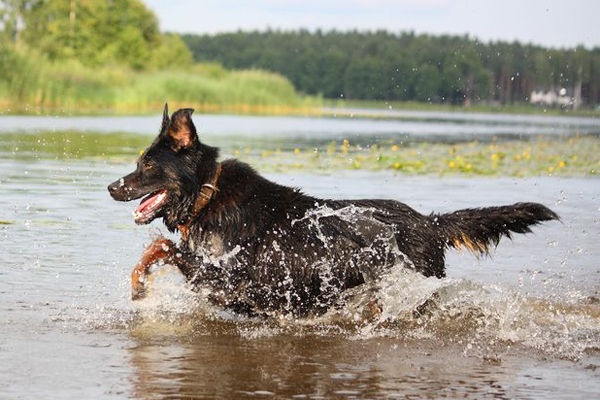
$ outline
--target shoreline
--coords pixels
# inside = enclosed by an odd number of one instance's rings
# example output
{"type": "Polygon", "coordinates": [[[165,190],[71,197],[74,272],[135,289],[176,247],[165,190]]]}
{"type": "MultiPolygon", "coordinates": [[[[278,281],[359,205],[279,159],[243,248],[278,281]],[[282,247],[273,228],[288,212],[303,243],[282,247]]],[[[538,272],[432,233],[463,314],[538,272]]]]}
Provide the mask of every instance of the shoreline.
{"type": "MultiPolygon", "coordinates": [[[[547,109],[520,106],[496,107],[477,105],[468,108],[442,104],[415,103],[411,102],[402,103],[381,101],[369,102],[323,99],[321,105],[319,99],[314,99],[315,105],[298,106],[288,105],[238,104],[203,103],[172,101],[167,100],[171,109],[182,108],[194,108],[198,114],[225,114],[238,115],[283,116],[332,117],[344,118],[393,120],[398,119],[419,119],[419,114],[469,115],[502,115],[515,116],[566,117],[600,119],[600,110],[569,110],[547,109]]],[[[16,116],[127,116],[152,115],[161,113],[165,103],[148,105],[144,107],[129,105],[106,108],[93,108],[43,107],[26,105],[17,107],[9,102],[0,100],[0,117],[5,115],[16,116]]],[[[305,98],[309,104],[313,102],[312,98],[305,98]]]]}

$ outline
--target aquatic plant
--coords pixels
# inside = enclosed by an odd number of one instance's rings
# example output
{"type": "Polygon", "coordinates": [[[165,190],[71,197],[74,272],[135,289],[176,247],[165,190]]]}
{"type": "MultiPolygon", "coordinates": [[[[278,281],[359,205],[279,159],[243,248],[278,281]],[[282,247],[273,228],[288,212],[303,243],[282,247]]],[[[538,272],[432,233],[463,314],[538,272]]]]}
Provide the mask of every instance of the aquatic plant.
{"type": "MultiPolygon", "coordinates": [[[[458,143],[377,141],[367,145],[354,144],[348,139],[315,145],[288,146],[277,140],[229,143],[222,144],[224,157],[235,157],[247,162],[262,171],[288,172],[293,171],[329,172],[343,170],[391,171],[399,174],[414,175],[434,174],[444,176],[509,176],[517,177],[532,176],[596,176],[600,170],[600,138],[585,136],[552,140],[545,138],[534,139],[529,141],[519,140],[484,142],[475,141],[458,143]]],[[[123,133],[107,133],[61,131],[26,134],[6,133],[0,136],[0,153],[10,157],[26,158],[37,157],[79,158],[102,157],[106,159],[131,162],[148,143],[148,138],[142,135],[123,133]]]]}
{"type": "Polygon", "coordinates": [[[451,144],[422,142],[400,143],[388,141],[364,147],[352,144],[346,140],[342,141],[340,152],[338,142],[332,142],[324,148],[316,148],[312,151],[300,148],[259,153],[259,149],[233,153],[262,170],[289,171],[297,170],[320,171],[328,171],[354,169],[377,171],[382,170],[390,170],[405,174],[425,174],[479,176],[529,176],[550,175],[571,176],[596,175],[600,169],[600,139],[592,137],[578,137],[558,140],[538,139],[529,141],[513,140],[488,143],[475,141],[451,144]]]}

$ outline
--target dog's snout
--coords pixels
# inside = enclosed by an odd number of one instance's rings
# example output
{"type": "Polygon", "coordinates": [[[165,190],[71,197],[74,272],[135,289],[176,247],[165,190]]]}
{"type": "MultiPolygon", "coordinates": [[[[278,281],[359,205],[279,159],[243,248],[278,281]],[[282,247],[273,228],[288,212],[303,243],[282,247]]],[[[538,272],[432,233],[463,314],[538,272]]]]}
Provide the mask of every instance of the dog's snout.
{"type": "Polygon", "coordinates": [[[107,189],[109,193],[115,200],[122,201],[128,201],[129,199],[124,198],[129,188],[125,185],[124,180],[123,178],[120,179],[108,185],[107,189]]]}
{"type": "Polygon", "coordinates": [[[119,179],[107,186],[107,189],[112,198],[117,201],[131,201],[149,193],[142,185],[140,188],[139,177],[134,173],[132,173],[119,179]]]}
{"type": "Polygon", "coordinates": [[[123,180],[120,180],[110,184],[107,189],[112,196],[114,194],[123,186],[122,181],[123,180]]]}

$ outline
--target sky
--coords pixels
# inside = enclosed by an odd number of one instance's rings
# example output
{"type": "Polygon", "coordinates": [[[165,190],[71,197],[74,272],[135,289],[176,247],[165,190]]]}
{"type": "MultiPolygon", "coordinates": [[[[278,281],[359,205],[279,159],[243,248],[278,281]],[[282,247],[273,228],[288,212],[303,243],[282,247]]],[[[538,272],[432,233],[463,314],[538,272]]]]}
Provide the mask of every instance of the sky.
{"type": "Polygon", "coordinates": [[[589,48],[600,47],[600,0],[387,0],[168,0],[143,0],[158,15],[162,30],[183,33],[208,33],[229,32],[238,30],[293,29],[304,28],[308,29],[369,30],[384,29],[393,32],[413,30],[417,33],[450,34],[468,34],[483,41],[498,40],[518,41],[554,47],[571,47],[582,44],[589,48]]]}

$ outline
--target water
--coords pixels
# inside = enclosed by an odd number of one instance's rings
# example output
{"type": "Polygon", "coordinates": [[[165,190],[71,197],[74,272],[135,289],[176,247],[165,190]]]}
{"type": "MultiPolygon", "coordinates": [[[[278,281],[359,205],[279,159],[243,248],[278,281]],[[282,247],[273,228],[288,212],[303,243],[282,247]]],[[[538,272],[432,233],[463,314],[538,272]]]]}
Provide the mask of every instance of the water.
{"type": "MultiPolygon", "coordinates": [[[[478,260],[468,254],[449,252],[447,279],[427,279],[397,267],[375,287],[362,288],[349,294],[346,307],[308,321],[244,319],[210,306],[187,290],[178,274],[168,267],[158,273],[149,298],[137,304],[129,301],[129,273],[151,236],[167,230],[158,222],[142,227],[135,226],[131,214],[136,205],[113,202],[106,192],[106,185],[131,170],[135,153],[156,133],[158,117],[69,119],[2,117],[0,121],[0,314],[0,398],[157,398],[558,398],[592,398],[600,395],[600,250],[600,183],[595,179],[571,178],[462,178],[410,177],[389,172],[371,173],[357,171],[266,175],[277,182],[302,187],[306,192],[320,197],[345,198],[376,197],[398,199],[425,213],[523,201],[540,201],[559,213],[563,221],[544,224],[527,235],[500,243],[492,258],[478,260]],[[35,133],[40,130],[58,130],[71,127],[105,133],[68,136],[69,147],[52,141],[56,134],[35,133]],[[383,313],[374,317],[364,313],[366,303],[375,296],[383,306],[383,313]],[[132,134],[110,134],[115,130],[128,131],[132,134]]],[[[276,132],[279,139],[293,145],[344,135],[349,130],[331,131],[331,119],[319,119],[200,116],[195,121],[206,129],[206,141],[222,145],[226,154],[238,145],[241,137],[249,143],[259,143],[264,133],[276,132]],[[295,121],[315,134],[292,132],[295,121]],[[263,133],[258,126],[261,119],[267,127],[263,133]]],[[[385,133],[373,129],[380,121],[344,121],[364,141],[385,133]]],[[[576,122],[554,126],[554,134],[576,134],[576,122]]],[[[407,121],[411,124],[453,125],[446,121],[407,121]]],[[[463,123],[462,137],[473,134],[471,122],[463,123]]],[[[495,124],[498,130],[512,129],[509,121],[495,124]]],[[[401,128],[404,121],[390,121],[401,128]]],[[[388,134],[400,135],[403,128],[388,134]]]]}
{"type": "MultiPolygon", "coordinates": [[[[316,141],[320,140],[345,139],[356,141],[389,138],[397,140],[459,140],[488,139],[492,137],[527,138],[541,136],[600,135],[600,119],[588,117],[546,117],[531,115],[470,114],[449,112],[383,111],[383,117],[395,117],[388,119],[365,119],[326,117],[322,118],[212,115],[201,114],[194,117],[199,132],[220,145],[225,144],[222,139],[251,140],[254,144],[257,140],[262,143],[274,140],[286,141],[295,145],[298,139],[316,141]]],[[[157,132],[156,116],[87,117],[65,117],[47,116],[33,117],[3,116],[0,120],[0,132],[25,132],[49,130],[66,130],[108,132],[128,132],[145,134],[157,132]]],[[[348,109],[345,113],[360,115],[370,111],[348,109]]]]}

